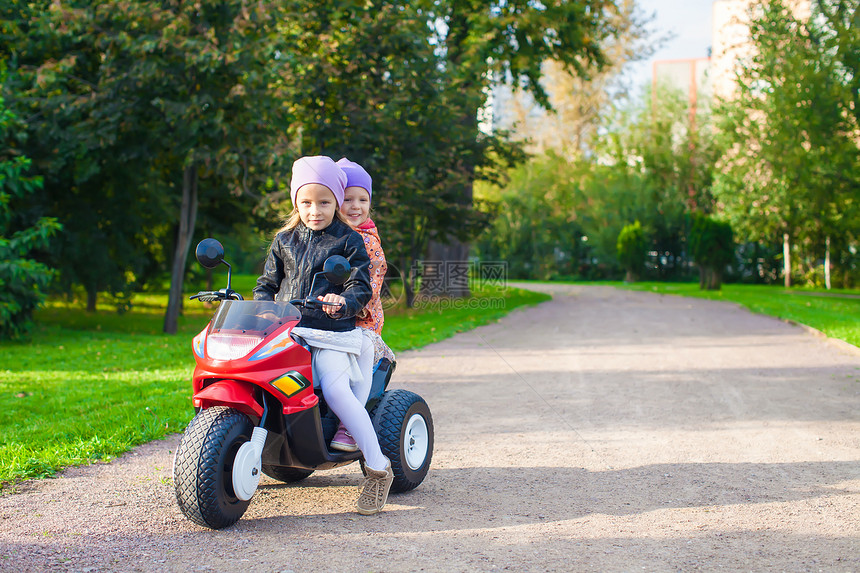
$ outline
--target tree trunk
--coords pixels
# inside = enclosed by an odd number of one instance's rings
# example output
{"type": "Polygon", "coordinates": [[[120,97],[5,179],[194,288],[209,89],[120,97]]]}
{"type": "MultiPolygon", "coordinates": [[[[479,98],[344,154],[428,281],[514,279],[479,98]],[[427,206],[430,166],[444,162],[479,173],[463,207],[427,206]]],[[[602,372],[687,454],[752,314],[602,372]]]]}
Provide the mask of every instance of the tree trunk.
{"type": "Polygon", "coordinates": [[[86,312],[91,313],[96,312],[97,308],[97,288],[95,286],[86,288],[87,299],[86,306],[86,312]]]}
{"type": "Polygon", "coordinates": [[[452,238],[450,243],[431,241],[428,247],[427,260],[424,261],[424,272],[421,287],[421,295],[428,296],[470,297],[469,278],[470,271],[468,257],[469,245],[452,238]]]}
{"type": "Polygon", "coordinates": [[[708,290],[720,290],[722,281],[722,271],[717,269],[711,268],[709,271],[708,290]]]}
{"type": "Polygon", "coordinates": [[[189,249],[195,226],[198,202],[197,197],[197,174],[196,163],[185,167],[183,179],[183,190],[180,215],[171,275],[171,283],[167,308],[164,323],[164,332],[168,334],[175,334],[178,326],[178,317],[182,307],[182,296],[185,266],[189,249]]]}
{"type": "Polygon", "coordinates": [[[784,286],[788,289],[791,285],[791,272],[790,249],[789,234],[784,232],[783,239],[784,269],[784,286]]]}
{"type": "MultiPolygon", "coordinates": [[[[205,290],[209,291],[213,290],[214,277],[213,276],[213,269],[206,269],[206,286],[205,290]]],[[[204,301],[203,304],[204,308],[210,309],[216,306],[214,302],[208,301],[204,301]]]]}
{"type": "Polygon", "coordinates": [[[415,298],[412,273],[408,260],[405,258],[401,258],[401,269],[400,274],[403,286],[405,297],[405,301],[407,308],[413,308],[415,298]]]}
{"type": "Polygon", "coordinates": [[[831,290],[831,275],[830,254],[831,256],[830,247],[830,237],[827,235],[825,243],[826,248],[825,253],[824,272],[825,282],[825,286],[827,290],[831,290]]]}

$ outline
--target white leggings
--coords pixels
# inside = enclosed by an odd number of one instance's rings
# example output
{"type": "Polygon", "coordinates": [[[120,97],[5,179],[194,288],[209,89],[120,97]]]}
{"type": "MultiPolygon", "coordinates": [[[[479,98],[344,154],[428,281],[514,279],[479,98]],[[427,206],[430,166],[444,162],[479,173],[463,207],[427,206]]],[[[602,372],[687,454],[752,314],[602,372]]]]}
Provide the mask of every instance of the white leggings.
{"type": "Polygon", "coordinates": [[[373,361],[375,354],[375,347],[372,339],[363,332],[363,338],[361,351],[358,357],[358,362],[363,380],[358,383],[353,383],[352,388],[353,393],[358,401],[364,406],[367,402],[372,385],[373,365],[373,361]]]}
{"type": "MultiPolygon", "coordinates": [[[[385,471],[388,461],[382,453],[368,413],[364,407],[369,391],[369,380],[365,380],[358,384],[356,389],[350,388],[349,373],[349,359],[345,352],[327,349],[316,349],[314,356],[315,374],[319,380],[323,395],[329,407],[338,417],[346,429],[353,437],[364,456],[366,465],[372,469],[379,471],[385,471]],[[360,391],[364,397],[364,402],[355,396],[360,391]]],[[[368,359],[372,362],[373,352],[367,353],[362,349],[361,358],[368,354],[368,359]]]]}

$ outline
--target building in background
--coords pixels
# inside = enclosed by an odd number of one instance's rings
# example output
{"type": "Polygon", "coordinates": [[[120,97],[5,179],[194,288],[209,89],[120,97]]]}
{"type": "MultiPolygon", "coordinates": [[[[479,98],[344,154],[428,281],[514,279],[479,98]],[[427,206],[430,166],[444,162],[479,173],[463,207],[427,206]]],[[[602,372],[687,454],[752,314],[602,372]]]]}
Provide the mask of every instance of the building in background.
{"type": "MultiPolygon", "coordinates": [[[[737,74],[741,65],[753,55],[749,28],[750,12],[762,0],[714,0],[713,5],[712,20],[713,26],[710,74],[713,93],[718,98],[730,98],[735,90],[737,74]]],[[[787,0],[795,17],[804,20],[809,18],[811,13],[811,0],[787,0]]]]}
{"type": "Polygon", "coordinates": [[[742,60],[750,55],[750,38],[748,26],[749,22],[748,11],[751,0],[716,0],[713,4],[712,18],[711,83],[714,95],[719,98],[726,98],[731,96],[736,82],[737,67],[742,60]]]}
{"type": "Polygon", "coordinates": [[[712,93],[710,73],[710,57],[667,60],[661,60],[653,62],[652,81],[652,93],[659,87],[667,87],[681,91],[686,94],[689,105],[690,123],[695,124],[696,116],[707,112],[710,108],[712,93]]]}

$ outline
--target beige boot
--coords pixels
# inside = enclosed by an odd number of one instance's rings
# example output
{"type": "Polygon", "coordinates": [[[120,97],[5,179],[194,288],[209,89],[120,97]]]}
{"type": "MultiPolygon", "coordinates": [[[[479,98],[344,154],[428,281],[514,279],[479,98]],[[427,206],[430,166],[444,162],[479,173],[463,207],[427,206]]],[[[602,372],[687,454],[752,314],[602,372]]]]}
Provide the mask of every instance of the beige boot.
{"type": "Polygon", "coordinates": [[[356,504],[358,512],[363,515],[371,515],[377,513],[385,506],[394,477],[390,462],[386,466],[386,471],[374,470],[366,466],[366,476],[361,487],[361,492],[356,504]]]}

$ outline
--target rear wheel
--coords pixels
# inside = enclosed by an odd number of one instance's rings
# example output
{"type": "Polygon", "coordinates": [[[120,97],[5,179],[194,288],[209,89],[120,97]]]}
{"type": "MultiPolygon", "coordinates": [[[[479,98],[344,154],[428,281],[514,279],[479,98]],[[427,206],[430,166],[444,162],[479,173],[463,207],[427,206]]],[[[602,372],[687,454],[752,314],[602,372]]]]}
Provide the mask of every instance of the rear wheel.
{"type": "Polygon", "coordinates": [[[298,482],[310,476],[314,471],[296,468],[295,468],[262,464],[262,469],[263,473],[272,478],[287,483],[298,482]]]}
{"type": "Polygon", "coordinates": [[[391,489],[394,493],[407,491],[415,488],[423,481],[429,470],[433,451],[434,433],[431,413],[425,401],[415,393],[399,389],[384,393],[378,404],[372,409],[371,418],[378,437],[383,454],[391,461],[394,479],[391,489]]]}
{"type": "Polygon", "coordinates": [[[240,519],[250,502],[240,500],[234,493],[232,475],[234,461],[239,448],[251,438],[253,427],[249,417],[235,409],[218,406],[206,409],[198,413],[186,429],[174,459],[174,484],[178,504],[183,514],[192,521],[202,526],[218,529],[231,525],[240,519]]]}

